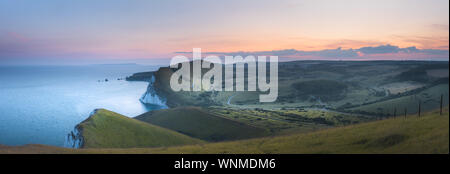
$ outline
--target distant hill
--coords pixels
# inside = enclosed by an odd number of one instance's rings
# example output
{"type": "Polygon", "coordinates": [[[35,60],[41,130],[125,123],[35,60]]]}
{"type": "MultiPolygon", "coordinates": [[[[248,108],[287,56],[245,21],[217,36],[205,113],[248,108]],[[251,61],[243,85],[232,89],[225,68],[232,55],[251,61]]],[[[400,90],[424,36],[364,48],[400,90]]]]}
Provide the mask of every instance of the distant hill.
{"type": "Polygon", "coordinates": [[[328,154],[333,153],[407,153],[430,153],[449,154],[449,114],[447,108],[441,116],[438,111],[427,113],[420,117],[414,115],[410,115],[406,118],[400,117],[330,129],[307,133],[298,133],[285,136],[270,137],[246,140],[182,146],[165,148],[132,148],[110,149],[100,148],[72,149],[38,145],[14,146],[0,146],[0,153],[172,153],[176,154],[207,153],[221,154],[226,153],[261,153],[266,154],[295,153],[324,153],[328,154]]]}
{"type": "Polygon", "coordinates": [[[264,136],[269,134],[265,129],[258,128],[217,116],[198,107],[181,107],[179,108],[157,110],[142,114],[134,118],[139,120],[173,130],[189,136],[208,141],[218,141],[231,140],[244,139],[264,136]]]}
{"type": "Polygon", "coordinates": [[[200,143],[202,141],[164,128],[146,123],[109,111],[103,109],[99,109],[90,117],[78,125],[79,129],[81,130],[84,142],[83,144],[83,148],[119,148],[142,147],[156,147],[167,146],[182,145],[200,143]]]}
{"type": "MultiPolygon", "coordinates": [[[[170,79],[176,68],[162,67],[155,72],[137,73],[127,78],[129,80],[136,80],[147,81],[154,76],[155,80],[151,89],[160,97],[164,98],[168,107],[193,106],[205,107],[210,106],[230,106],[242,108],[272,108],[276,109],[298,107],[315,107],[319,106],[334,109],[348,109],[383,101],[394,99],[409,95],[415,95],[425,89],[440,85],[448,84],[448,62],[440,61],[295,61],[291,62],[280,62],[278,70],[278,97],[275,102],[267,103],[259,102],[260,91],[243,92],[227,91],[195,91],[189,92],[185,91],[173,92],[170,86],[170,79]]],[[[372,107],[362,107],[357,109],[364,113],[378,114],[386,112],[373,112],[372,107]]],[[[449,90],[445,88],[435,88],[434,93],[442,94],[449,90]]],[[[434,110],[440,106],[435,104],[428,106],[427,110],[434,110]]],[[[203,74],[209,69],[203,68],[203,74]]],[[[404,102],[399,105],[406,105],[404,102]]],[[[380,108],[387,111],[387,108],[380,108]]]]}
{"type": "Polygon", "coordinates": [[[153,72],[142,72],[138,73],[134,73],[132,76],[126,77],[127,82],[128,81],[151,81],[152,75],[155,73],[153,72]]]}

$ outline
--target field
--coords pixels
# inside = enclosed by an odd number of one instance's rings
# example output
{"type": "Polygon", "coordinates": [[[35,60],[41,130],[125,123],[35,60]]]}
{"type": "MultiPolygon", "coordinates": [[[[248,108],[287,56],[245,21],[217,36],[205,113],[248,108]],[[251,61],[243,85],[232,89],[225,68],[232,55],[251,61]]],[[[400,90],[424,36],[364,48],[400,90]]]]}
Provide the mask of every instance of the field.
{"type": "Polygon", "coordinates": [[[142,121],[176,131],[183,134],[196,138],[208,141],[219,141],[243,139],[265,136],[269,135],[265,129],[256,127],[220,117],[201,108],[197,107],[180,107],[180,108],[157,110],[146,113],[136,117],[135,118],[142,121]]]}
{"type": "Polygon", "coordinates": [[[216,114],[222,117],[240,122],[267,130],[273,135],[277,135],[295,132],[308,132],[327,128],[359,123],[372,120],[375,117],[370,117],[358,114],[350,114],[337,112],[324,109],[312,109],[290,108],[286,108],[275,110],[253,109],[238,109],[231,107],[227,108],[219,107],[209,107],[208,111],[216,114]]]}
{"type": "Polygon", "coordinates": [[[180,154],[203,153],[226,154],[230,153],[235,154],[244,153],[267,154],[300,153],[328,154],[343,153],[361,153],[365,154],[380,153],[396,153],[400,154],[411,153],[432,153],[449,154],[449,117],[447,108],[441,116],[437,111],[426,113],[421,118],[414,115],[410,115],[405,118],[394,118],[348,126],[323,130],[309,133],[298,133],[289,135],[227,142],[212,143],[158,148],[96,148],[74,149],[62,148],[39,145],[16,146],[10,147],[4,146],[0,148],[0,153],[149,153],[180,154]]]}
{"type": "Polygon", "coordinates": [[[434,109],[439,106],[440,100],[440,96],[443,95],[444,99],[448,99],[443,101],[444,106],[448,105],[448,101],[449,95],[448,91],[449,87],[448,84],[440,84],[442,85],[437,85],[417,93],[388,100],[362,106],[349,109],[357,112],[365,111],[363,112],[373,113],[377,115],[394,115],[394,110],[396,110],[398,115],[403,114],[406,108],[407,113],[418,113],[419,102],[421,102],[421,108],[422,112],[425,111],[429,111],[434,109]]]}
{"type": "Polygon", "coordinates": [[[84,141],[83,148],[118,148],[141,147],[149,147],[168,146],[201,143],[201,140],[195,139],[168,129],[146,123],[109,111],[102,109],[100,109],[93,115],[86,120],[79,124],[79,128],[83,135],[84,141]]]}
{"type": "Polygon", "coordinates": [[[400,94],[404,92],[406,92],[423,87],[424,86],[423,84],[414,82],[409,82],[408,81],[404,82],[392,83],[381,86],[382,89],[386,89],[387,90],[389,94],[400,94]]]}

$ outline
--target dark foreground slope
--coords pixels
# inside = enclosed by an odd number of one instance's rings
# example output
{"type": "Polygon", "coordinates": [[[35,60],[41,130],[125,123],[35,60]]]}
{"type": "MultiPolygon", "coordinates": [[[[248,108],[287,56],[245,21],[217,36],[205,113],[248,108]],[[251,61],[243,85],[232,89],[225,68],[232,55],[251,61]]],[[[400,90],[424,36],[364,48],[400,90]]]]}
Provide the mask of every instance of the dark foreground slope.
{"type": "Polygon", "coordinates": [[[262,138],[229,142],[225,142],[164,148],[150,148],[94,149],[90,148],[84,149],[71,149],[45,146],[41,145],[33,145],[9,147],[5,146],[0,146],[0,153],[269,153],[273,154],[282,153],[434,153],[449,154],[449,116],[447,108],[442,116],[437,112],[428,113],[421,117],[415,115],[411,115],[406,118],[400,117],[337,128],[333,128],[310,133],[302,133],[285,136],[262,138]]]}
{"type": "MultiPolygon", "coordinates": [[[[268,153],[272,154],[285,153],[367,153],[440,153],[449,154],[449,117],[447,112],[442,116],[437,112],[433,112],[421,117],[413,116],[406,118],[400,117],[338,128],[334,128],[326,130],[303,134],[298,134],[269,138],[264,138],[231,142],[206,144],[201,146],[195,145],[167,148],[125,150],[121,152],[132,151],[136,153],[268,153]]],[[[105,150],[101,153],[116,153],[121,151],[113,151],[105,150]]]]}
{"type": "Polygon", "coordinates": [[[82,133],[83,139],[84,139],[83,148],[118,148],[141,147],[156,147],[192,144],[201,142],[201,141],[176,132],[171,130],[139,121],[113,112],[102,109],[96,111],[96,113],[80,124],[78,126],[82,133]]]}
{"type": "Polygon", "coordinates": [[[264,136],[269,134],[266,130],[220,117],[206,111],[198,107],[181,107],[179,108],[157,110],[146,113],[136,117],[135,119],[176,131],[186,135],[208,141],[217,141],[232,140],[245,139],[264,136]]]}

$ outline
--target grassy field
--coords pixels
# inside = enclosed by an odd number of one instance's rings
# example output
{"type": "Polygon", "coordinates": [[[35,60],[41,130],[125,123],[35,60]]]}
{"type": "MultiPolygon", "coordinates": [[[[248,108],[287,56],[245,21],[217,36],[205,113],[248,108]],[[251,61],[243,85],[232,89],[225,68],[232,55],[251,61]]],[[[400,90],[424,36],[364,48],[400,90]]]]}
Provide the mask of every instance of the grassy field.
{"type": "Polygon", "coordinates": [[[449,84],[440,84],[415,94],[396,98],[367,105],[359,106],[361,107],[352,108],[349,110],[356,111],[363,111],[373,113],[380,115],[390,114],[393,115],[395,109],[397,110],[397,114],[399,115],[404,113],[404,109],[406,108],[408,113],[412,114],[418,112],[419,100],[421,103],[421,108],[422,112],[432,110],[439,107],[441,93],[444,97],[443,106],[448,105],[449,99],[449,84]]]}
{"type": "Polygon", "coordinates": [[[244,139],[265,136],[269,135],[266,129],[259,128],[231,120],[220,117],[201,108],[197,107],[180,107],[178,108],[157,110],[146,113],[134,118],[155,125],[156,125],[179,132],[186,135],[208,141],[218,141],[244,139]]]}
{"type": "Polygon", "coordinates": [[[280,135],[295,132],[309,132],[327,128],[347,125],[370,121],[374,119],[374,117],[369,117],[357,114],[352,114],[336,112],[324,109],[317,109],[311,108],[307,109],[295,108],[286,108],[275,110],[253,109],[244,109],[246,108],[237,109],[233,107],[226,108],[220,107],[209,107],[208,112],[214,113],[222,117],[240,122],[267,130],[273,135],[280,135]]]}
{"type": "Polygon", "coordinates": [[[83,148],[119,148],[142,147],[152,147],[169,146],[201,143],[202,141],[176,132],[168,129],[153,125],[133,119],[127,117],[113,112],[102,109],[100,109],[93,115],[86,120],[82,122],[79,126],[84,138],[83,148]]]}
{"type": "Polygon", "coordinates": [[[0,153],[121,153],[161,153],[180,154],[203,153],[226,154],[231,153],[235,154],[244,153],[267,154],[300,153],[324,153],[328,154],[343,153],[394,153],[398,154],[411,153],[434,153],[449,154],[449,116],[447,108],[442,115],[435,111],[424,114],[421,118],[411,114],[408,118],[400,117],[336,128],[329,129],[308,133],[300,133],[283,136],[271,137],[236,141],[191,145],[157,148],[100,148],[72,149],[38,145],[14,146],[0,146],[0,153]]]}

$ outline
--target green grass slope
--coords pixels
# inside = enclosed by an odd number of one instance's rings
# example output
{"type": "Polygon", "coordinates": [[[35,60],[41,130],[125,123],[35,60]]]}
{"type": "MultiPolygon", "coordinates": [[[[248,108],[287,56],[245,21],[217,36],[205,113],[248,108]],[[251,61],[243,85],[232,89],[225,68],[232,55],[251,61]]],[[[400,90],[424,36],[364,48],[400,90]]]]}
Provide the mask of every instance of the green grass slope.
{"type": "Polygon", "coordinates": [[[350,109],[350,110],[355,111],[362,111],[379,114],[379,115],[384,114],[393,114],[394,110],[397,109],[397,113],[404,113],[404,109],[406,108],[409,114],[418,113],[418,105],[421,101],[421,108],[422,112],[430,111],[435,109],[439,107],[440,101],[440,96],[443,95],[444,99],[443,104],[448,106],[449,92],[449,83],[446,84],[440,84],[429,88],[416,94],[412,95],[404,96],[384,101],[379,102],[350,109]]]}
{"type": "Polygon", "coordinates": [[[412,153],[434,153],[449,154],[449,117],[447,108],[443,116],[436,112],[428,113],[421,117],[411,115],[406,118],[400,117],[343,127],[328,129],[310,133],[296,134],[285,136],[262,138],[229,142],[213,143],[201,145],[191,145],[185,146],[164,148],[136,149],[102,149],[99,151],[92,151],[88,149],[82,153],[214,153],[254,153],[273,154],[296,153],[328,154],[345,153],[393,153],[397,154],[412,153]]]}
{"type": "Polygon", "coordinates": [[[81,130],[84,140],[83,148],[118,148],[141,147],[153,147],[168,146],[192,144],[201,142],[201,141],[173,131],[143,122],[109,111],[100,108],[96,113],[78,125],[80,130],[81,130]]]}
{"type": "Polygon", "coordinates": [[[398,154],[413,153],[434,153],[449,154],[449,114],[447,108],[442,116],[437,112],[426,113],[421,117],[411,115],[406,118],[400,117],[365,123],[343,127],[335,128],[308,133],[301,133],[284,136],[260,138],[256,139],[214,143],[163,148],[105,148],[97,149],[93,148],[81,149],[72,149],[46,146],[42,145],[10,146],[0,146],[0,153],[170,153],[175,154],[182,153],[186,154],[195,153],[211,153],[215,154],[230,153],[259,153],[272,154],[295,153],[325,153],[329,154],[338,153],[386,153],[390,154],[394,153],[398,154]]]}
{"type": "Polygon", "coordinates": [[[217,116],[206,111],[198,107],[180,107],[182,108],[177,108],[151,111],[136,117],[135,119],[139,120],[173,130],[189,136],[208,141],[215,141],[234,140],[251,138],[264,136],[269,134],[266,130],[217,116]]]}

